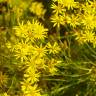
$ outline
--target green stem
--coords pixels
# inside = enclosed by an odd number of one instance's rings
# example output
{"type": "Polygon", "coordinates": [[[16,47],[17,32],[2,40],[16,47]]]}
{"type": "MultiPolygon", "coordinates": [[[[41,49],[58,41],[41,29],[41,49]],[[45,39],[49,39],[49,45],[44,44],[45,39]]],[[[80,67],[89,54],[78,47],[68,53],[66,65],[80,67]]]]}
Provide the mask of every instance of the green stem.
{"type": "Polygon", "coordinates": [[[95,53],[94,48],[93,50],[87,42],[86,44],[87,46],[92,53],[96,55],[96,51],[95,53]]]}

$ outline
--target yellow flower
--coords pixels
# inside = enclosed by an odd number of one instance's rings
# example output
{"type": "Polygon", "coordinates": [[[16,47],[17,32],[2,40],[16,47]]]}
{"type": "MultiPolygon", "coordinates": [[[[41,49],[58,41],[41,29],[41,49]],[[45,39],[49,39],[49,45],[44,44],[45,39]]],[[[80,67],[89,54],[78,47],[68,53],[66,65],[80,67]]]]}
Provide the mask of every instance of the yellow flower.
{"type": "Polygon", "coordinates": [[[88,41],[86,42],[92,42],[94,38],[95,34],[96,33],[91,31],[87,30],[89,31],[85,31],[83,35],[82,33],[82,37],[84,40],[84,42],[88,41]]]}
{"type": "Polygon", "coordinates": [[[53,3],[51,7],[53,10],[52,12],[58,14],[59,14],[66,11],[62,5],[60,4],[57,5],[53,3]]]}
{"type": "Polygon", "coordinates": [[[31,85],[28,81],[27,83],[25,79],[25,81],[20,83],[22,84],[21,88],[24,94],[24,96],[41,96],[40,91],[41,90],[36,88],[39,87],[35,84],[36,85],[31,85]]]}
{"type": "Polygon", "coordinates": [[[37,57],[34,61],[38,69],[45,69],[46,67],[44,57],[43,58],[37,57]]]}
{"type": "Polygon", "coordinates": [[[14,26],[16,36],[26,38],[27,33],[27,29],[25,25],[24,26],[24,22],[20,23],[19,24],[19,25],[15,27],[14,26]]]}
{"type": "Polygon", "coordinates": [[[60,25],[64,25],[64,16],[63,16],[56,14],[51,17],[51,22],[55,23],[54,24],[53,27],[58,26],[59,29],[60,25]]]}
{"type": "Polygon", "coordinates": [[[44,39],[46,37],[48,29],[46,27],[45,29],[43,25],[42,27],[42,24],[37,21],[34,21],[33,19],[32,25],[34,38],[39,39],[44,39]]]}
{"type": "Polygon", "coordinates": [[[39,2],[32,2],[31,7],[29,8],[31,12],[32,12],[38,16],[39,18],[43,18],[45,14],[46,10],[44,8],[43,4],[39,2]]]}
{"type": "Polygon", "coordinates": [[[47,45],[47,47],[48,49],[50,55],[51,53],[56,54],[60,52],[60,48],[57,42],[55,42],[52,46],[49,42],[47,45]]]}
{"type": "Polygon", "coordinates": [[[94,14],[90,15],[92,14],[88,14],[84,15],[84,18],[82,19],[82,23],[86,26],[87,29],[91,29],[89,28],[94,29],[96,26],[96,16],[94,14]]]}
{"type": "Polygon", "coordinates": [[[89,31],[90,30],[86,30],[83,32],[74,34],[77,36],[76,39],[77,40],[82,43],[90,42],[91,44],[94,40],[95,36],[95,32],[89,31]]]}
{"type": "Polygon", "coordinates": [[[26,64],[31,67],[36,71],[38,70],[36,69],[45,69],[46,67],[45,62],[45,58],[44,57],[40,58],[42,57],[36,57],[33,55],[32,54],[31,58],[30,58],[28,63],[26,64]]]}
{"type": "Polygon", "coordinates": [[[41,43],[40,46],[36,46],[32,49],[35,50],[33,52],[33,56],[44,57],[45,56],[47,51],[46,46],[44,48],[41,43]]]}
{"type": "Polygon", "coordinates": [[[39,71],[38,74],[30,65],[30,67],[26,69],[26,73],[24,74],[24,78],[26,78],[26,81],[31,82],[29,83],[33,84],[38,81],[39,81],[40,73],[39,75],[39,71]]]}
{"type": "Polygon", "coordinates": [[[30,53],[31,46],[32,45],[30,45],[25,41],[24,43],[23,39],[21,42],[15,44],[17,45],[14,45],[14,50],[16,58],[17,59],[21,59],[21,62],[23,62],[23,61],[28,59],[27,56],[30,55],[31,51],[30,53]]]}
{"type": "MultiPolygon", "coordinates": [[[[92,1],[89,2],[91,3],[87,2],[84,4],[82,4],[82,9],[83,9],[85,14],[91,14],[96,13],[95,5],[96,6],[94,3],[94,1],[90,2],[92,1]]],[[[96,3],[96,2],[95,1],[95,3],[96,3]]]]}
{"type": "Polygon", "coordinates": [[[14,28],[15,29],[16,33],[15,33],[18,37],[21,37],[21,38],[27,38],[27,39],[30,39],[31,41],[35,38],[35,39],[44,39],[46,37],[48,29],[47,28],[44,28],[44,26],[42,24],[37,21],[34,21],[33,19],[32,23],[28,21],[25,25],[23,22],[22,23],[19,23],[19,26],[17,26],[14,28]],[[31,40],[32,39],[32,40],[31,40]]]}
{"type": "Polygon", "coordinates": [[[71,24],[69,25],[72,26],[74,29],[77,25],[81,24],[79,22],[79,16],[72,15],[69,17],[68,15],[67,22],[67,23],[71,24]]]}
{"type": "Polygon", "coordinates": [[[57,70],[56,65],[58,65],[58,62],[56,60],[52,58],[52,59],[48,61],[48,69],[51,74],[54,75],[54,72],[55,74],[57,70]]]}
{"type": "Polygon", "coordinates": [[[81,44],[85,43],[84,42],[83,38],[81,38],[82,36],[82,32],[76,32],[74,35],[76,36],[75,40],[76,40],[81,44]]]}

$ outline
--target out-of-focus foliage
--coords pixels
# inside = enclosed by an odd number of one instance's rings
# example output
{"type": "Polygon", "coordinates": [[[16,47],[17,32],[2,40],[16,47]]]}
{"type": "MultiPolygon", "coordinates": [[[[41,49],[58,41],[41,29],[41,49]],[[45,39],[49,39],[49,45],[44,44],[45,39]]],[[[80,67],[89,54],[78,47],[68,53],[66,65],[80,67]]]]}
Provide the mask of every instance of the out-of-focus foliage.
{"type": "Polygon", "coordinates": [[[0,96],[96,96],[96,1],[94,0],[0,0],[0,96]]]}

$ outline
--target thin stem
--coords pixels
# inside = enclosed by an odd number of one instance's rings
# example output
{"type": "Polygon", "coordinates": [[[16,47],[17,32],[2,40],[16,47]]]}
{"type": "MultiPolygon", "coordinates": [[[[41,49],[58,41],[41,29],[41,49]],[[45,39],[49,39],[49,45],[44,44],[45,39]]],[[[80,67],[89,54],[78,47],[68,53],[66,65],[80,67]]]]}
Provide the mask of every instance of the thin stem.
{"type": "Polygon", "coordinates": [[[90,47],[88,43],[86,43],[86,44],[90,51],[96,55],[96,52],[90,47]]]}

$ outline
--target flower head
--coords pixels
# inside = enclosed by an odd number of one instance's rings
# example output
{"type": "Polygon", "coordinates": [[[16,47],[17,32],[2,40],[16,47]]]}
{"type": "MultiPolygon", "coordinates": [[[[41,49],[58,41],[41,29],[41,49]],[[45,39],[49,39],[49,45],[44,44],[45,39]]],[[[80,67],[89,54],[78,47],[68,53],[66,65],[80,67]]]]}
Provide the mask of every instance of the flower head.
{"type": "Polygon", "coordinates": [[[41,96],[40,91],[41,90],[36,88],[38,87],[36,84],[32,86],[29,81],[28,83],[25,79],[22,83],[21,81],[22,86],[21,84],[21,88],[24,94],[24,96],[41,96]]]}
{"type": "Polygon", "coordinates": [[[47,45],[47,47],[48,49],[50,55],[51,53],[56,54],[60,52],[60,48],[57,42],[55,42],[52,46],[49,42],[47,45]]]}

